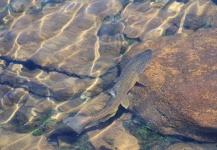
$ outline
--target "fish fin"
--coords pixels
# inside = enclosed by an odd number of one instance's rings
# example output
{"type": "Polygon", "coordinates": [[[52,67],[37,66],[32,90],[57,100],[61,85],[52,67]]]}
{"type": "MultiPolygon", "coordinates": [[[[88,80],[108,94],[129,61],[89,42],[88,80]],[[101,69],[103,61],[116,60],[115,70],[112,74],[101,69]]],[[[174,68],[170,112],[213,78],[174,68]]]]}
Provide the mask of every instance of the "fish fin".
{"type": "Polygon", "coordinates": [[[95,126],[102,122],[104,122],[108,120],[116,114],[117,110],[118,109],[114,109],[114,111],[110,114],[109,114],[106,116],[94,122],[90,122],[92,123],[88,124],[88,128],[89,127],[95,126]]]}
{"type": "Polygon", "coordinates": [[[121,104],[126,110],[129,106],[129,98],[128,100],[126,96],[125,99],[122,100],[121,104]]]}
{"type": "Polygon", "coordinates": [[[116,107],[112,112],[110,115],[112,117],[115,115],[118,110],[118,107],[116,107]]]}
{"type": "Polygon", "coordinates": [[[112,89],[109,93],[113,96],[111,97],[115,97],[116,95],[116,94],[112,89]]]}
{"type": "Polygon", "coordinates": [[[114,109],[111,114],[110,114],[103,118],[101,122],[105,122],[106,121],[115,115],[118,109],[118,107],[114,109]]]}
{"type": "Polygon", "coordinates": [[[104,122],[111,118],[112,117],[116,114],[116,112],[112,112],[114,113],[108,115],[105,117],[101,119],[100,118],[100,122],[104,122]]]}
{"type": "Polygon", "coordinates": [[[117,95],[117,91],[118,87],[116,86],[114,86],[109,93],[114,97],[117,95]]]}
{"type": "Polygon", "coordinates": [[[149,82],[148,77],[144,74],[146,73],[141,73],[137,78],[136,83],[142,86],[147,86],[149,82]]]}
{"type": "Polygon", "coordinates": [[[80,134],[89,123],[85,117],[83,116],[81,116],[77,115],[79,116],[69,117],[63,120],[63,123],[67,124],[69,126],[76,132],[79,134],[80,134]]]}

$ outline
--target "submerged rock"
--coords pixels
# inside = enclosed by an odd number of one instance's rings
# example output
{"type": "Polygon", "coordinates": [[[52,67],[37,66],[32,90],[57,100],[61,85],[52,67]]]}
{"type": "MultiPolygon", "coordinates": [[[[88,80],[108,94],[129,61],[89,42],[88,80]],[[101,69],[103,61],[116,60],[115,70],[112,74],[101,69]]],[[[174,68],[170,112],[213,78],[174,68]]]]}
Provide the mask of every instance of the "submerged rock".
{"type": "Polygon", "coordinates": [[[174,30],[176,31],[172,31],[172,35],[174,34],[185,33],[190,34],[195,31],[201,28],[209,28],[216,27],[217,21],[216,15],[217,7],[210,1],[180,1],[158,0],[154,0],[154,3],[145,1],[131,3],[126,7],[124,11],[121,15],[121,19],[125,20],[126,28],[125,26],[124,32],[128,37],[133,38],[139,38],[143,40],[154,39],[162,36],[163,35],[168,35],[168,30],[172,25],[179,28],[174,30]]]}
{"type": "MultiPolygon", "coordinates": [[[[0,50],[1,56],[20,61],[25,62],[31,59],[36,64],[42,67],[65,72],[72,74],[97,77],[105,73],[110,67],[114,66],[114,59],[120,55],[121,39],[117,37],[117,40],[104,47],[104,42],[99,43],[99,38],[97,35],[98,30],[106,16],[113,16],[121,10],[123,4],[119,1],[109,1],[109,4],[105,1],[87,1],[89,2],[81,1],[72,2],[70,1],[64,1],[66,2],[59,3],[54,7],[47,5],[42,10],[36,14],[32,13],[27,13],[13,22],[12,26],[9,31],[6,32],[0,40],[0,50]],[[105,58],[100,58],[100,57],[106,49],[109,55],[105,58]],[[103,46],[101,49],[101,43],[103,46]]],[[[14,0],[14,3],[22,3],[15,0],[14,0]]],[[[20,11],[21,8],[16,8],[20,11]]],[[[60,2],[59,0],[54,2],[60,2]]]]}
{"type": "Polygon", "coordinates": [[[197,143],[199,144],[193,143],[177,143],[170,146],[170,147],[165,150],[212,150],[216,149],[216,145],[214,144],[201,144],[197,143]]]}
{"type": "Polygon", "coordinates": [[[123,114],[118,120],[114,122],[110,125],[109,126],[102,129],[99,129],[94,131],[90,131],[88,134],[90,141],[96,150],[97,149],[113,149],[124,150],[128,149],[132,150],[136,150],[140,149],[140,147],[137,139],[133,136],[128,133],[123,126],[123,121],[129,120],[131,118],[130,114],[123,114]]]}
{"type": "Polygon", "coordinates": [[[21,64],[17,64],[11,63],[8,65],[3,61],[1,61],[2,70],[0,74],[0,83],[4,85],[0,85],[0,93],[1,97],[0,110],[2,111],[0,114],[0,124],[3,124],[5,128],[22,133],[30,132],[35,133],[35,130],[39,135],[38,127],[43,126],[43,132],[51,130],[49,126],[47,129],[47,125],[50,120],[53,120],[58,122],[71,113],[75,113],[81,110],[86,100],[85,98],[80,98],[81,94],[91,92],[90,97],[102,91],[102,87],[90,87],[93,85],[102,82],[100,79],[95,79],[87,78],[81,79],[77,77],[70,76],[60,73],[54,71],[48,72],[44,70],[37,68],[33,70],[29,70],[21,64]]]}
{"type": "Polygon", "coordinates": [[[20,1],[15,0],[11,0],[11,2],[10,6],[13,11],[13,12],[18,13],[20,13],[24,11],[25,9],[25,1],[23,0],[24,1],[20,0],[22,1],[18,0],[20,1]]]}
{"type": "Polygon", "coordinates": [[[33,136],[30,134],[19,134],[12,132],[3,130],[1,127],[0,130],[1,137],[5,137],[1,139],[0,145],[0,149],[3,150],[7,150],[14,149],[12,150],[25,149],[42,149],[51,150],[55,150],[55,147],[51,145],[46,141],[46,137],[43,136],[39,137],[33,136]]]}
{"type": "MultiPolygon", "coordinates": [[[[145,122],[154,129],[164,134],[176,135],[180,135],[202,141],[217,141],[217,118],[216,120],[217,112],[217,93],[216,95],[217,87],[217,73],[216,75],[217,53],[216,49],[217,29],[211,29],[209,30],[202,30],[187,37],[178,36],[157,41],[159,48],[155,50],[153,58],[145,70],[142,82],[145,86],[135,86],[128,96],[131,98],[130,110],[138,116],[144,119],[145,122]]],[[[145,44],[141,44],[139,48],[152,47],[156,46],[148,46],[145,44]]],[[[132,49],[128,56],[134,55],[135,51],[132,49]]],[[[124,59],[122,64],[125,64],[124,59]]]]}

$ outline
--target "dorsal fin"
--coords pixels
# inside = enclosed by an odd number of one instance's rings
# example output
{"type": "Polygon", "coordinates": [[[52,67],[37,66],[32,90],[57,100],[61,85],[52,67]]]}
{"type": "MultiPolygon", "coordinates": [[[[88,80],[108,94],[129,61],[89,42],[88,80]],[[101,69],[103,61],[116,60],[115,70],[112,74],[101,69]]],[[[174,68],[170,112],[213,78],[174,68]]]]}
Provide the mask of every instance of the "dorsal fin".
{"type": "Polygon", "coordinates": [[[119,88],[116,84],[111,90],[109,93],[114,97],[117,95],[117,89],[119,88]]]}
{"type": "Polygon", "coordinates": [[[109,93],[113,96],[111,97],[115,97],[116,95],[116,94],[112,89],[109,93]]]}
{"type": "Polygon", "coordinates": [[[136,81],[137,83],[138,84],[145,87],[146,86],[147,86],[149,82],[148,78],[144,72],[143,72],[140,74],[139,75],[136,81]]]}
{"type": "Polygon", "coordinates": [[[126,110],[129,106],[129,99],[127,97],[127,96],[122,100],[121,104],[126,110]]]}

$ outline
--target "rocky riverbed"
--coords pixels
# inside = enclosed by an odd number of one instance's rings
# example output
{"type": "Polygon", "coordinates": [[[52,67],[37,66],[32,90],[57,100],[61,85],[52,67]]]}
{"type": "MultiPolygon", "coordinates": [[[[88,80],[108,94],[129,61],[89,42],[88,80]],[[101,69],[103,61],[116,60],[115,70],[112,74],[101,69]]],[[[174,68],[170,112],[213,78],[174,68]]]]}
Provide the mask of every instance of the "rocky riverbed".
{"type": "Polygon", "coordinates": [[[217,6],[215,1],[207,0],[113,0],[13,0],[0,0],[0,7],[0,135],[1,139],[0,146],[1,150],[38,149],[94,149],[105,150],[114,149],[123,150],[130,149],[134,150],[143,149],[147,150],[204,149],[215,149],[217,140],[217,50],[217,6]],[[115,116],[102,123],[86,129],[82,134],[78,135],[61,121],[65,118],[80,113],[86,115],[93,114],[105,107],[111,97],[107,92],[112,88],[121,72],[132,57],[149,48],[153,51],[152,59],[136,84],[126,96],[131,101],[128,110],[120,107],[115,116]]]}

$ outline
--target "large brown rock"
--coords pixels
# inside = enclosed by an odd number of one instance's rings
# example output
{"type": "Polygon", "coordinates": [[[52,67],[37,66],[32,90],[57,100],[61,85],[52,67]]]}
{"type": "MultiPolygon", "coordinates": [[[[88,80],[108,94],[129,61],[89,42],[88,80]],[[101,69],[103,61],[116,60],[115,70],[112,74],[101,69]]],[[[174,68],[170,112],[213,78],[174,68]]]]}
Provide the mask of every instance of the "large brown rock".
{"type": "MultiPolygon", "coordinates": [[[[156,42],[159,48],[154,50],[154,55],[151,61],[145,70],[143,81],[144,87],[139,86],[135,86],[132,90],[129,95],[131,99],[130,109],[138,116],[144,119],[153,129],[165,134],[181,135],[203,141],[217,141],[217,95],[217,48],[217,29],[211,29],[209,30],[203,30],[186,37],[179,36],[179,35],[156,42]]],[[[144,48],[139,51],[155,46],[147,44],[142,44],[135,48],[144,48]]],[[[133,55],[140,50],[134,50],[132,49],[128,56],[133,55]]],[[[123,59],[123,64],[125,64],[127,59],[123,59]]]]}

